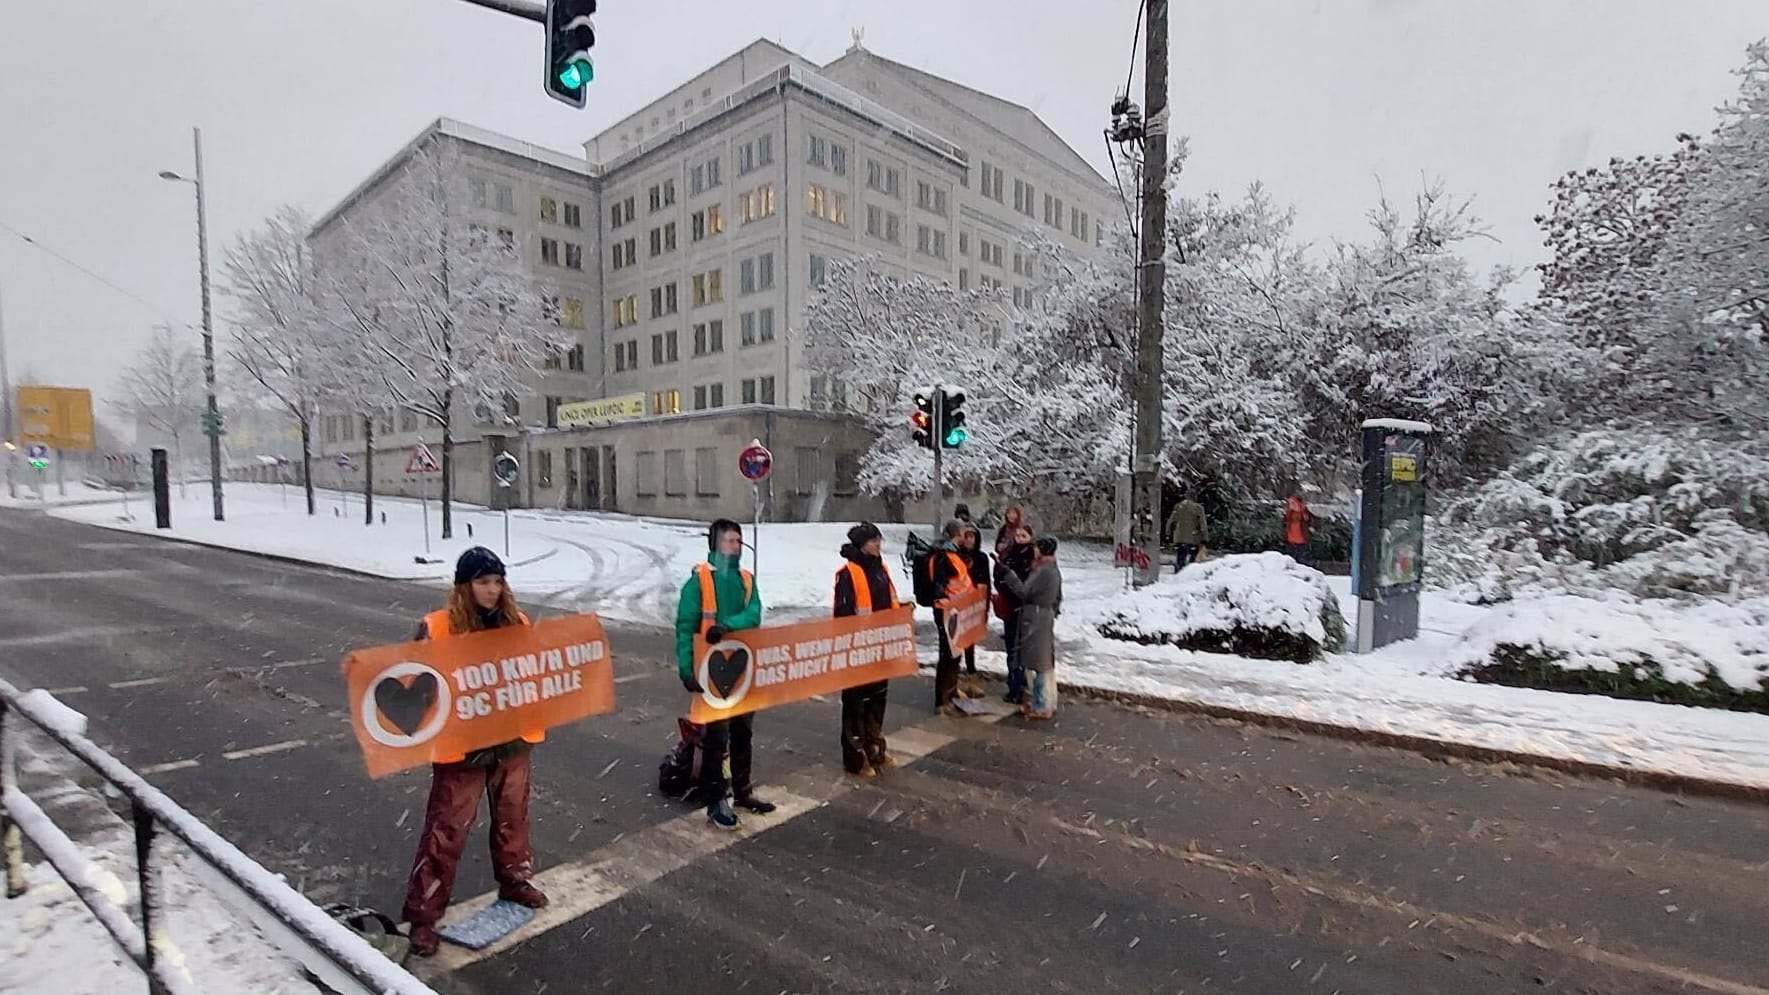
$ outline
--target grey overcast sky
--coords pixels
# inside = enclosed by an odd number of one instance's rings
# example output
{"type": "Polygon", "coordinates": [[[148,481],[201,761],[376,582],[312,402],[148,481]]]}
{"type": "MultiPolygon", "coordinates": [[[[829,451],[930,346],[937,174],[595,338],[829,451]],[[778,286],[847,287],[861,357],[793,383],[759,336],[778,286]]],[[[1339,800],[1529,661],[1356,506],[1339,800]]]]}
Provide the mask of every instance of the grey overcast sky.
{"type": "MultiPolygon", "coordinates": [[[[0,0],[0,219],[149,302],[131,300],[0,229],[0,292],[13,373],[106,392],[156,320],[195,327],[199,317],[191,188],[157,179],[160,169],[190,170],[192,124],[203,127],[214,255],[239,232],[287,201],[319,214],[433,118],[446,115],[564,151],[745,43],[766,36],[821,63],[840,55],[859,26],[871,51],[1028,105],[1103,172],[1105,108],[1126,74],[1137,0],[895,0],[605,0],[598,15],[597,76],[587,110],[566,109],[540,92],[540,25],[452,0],[147,0],[99,5],[78,0],[0,0]]],[[[1478,247],[1477,263],[1531,265],[1541,254],[1532,220],[1558,172],[1608,158],[1668,148],[1676,131],[1708,127],[1749,42],[1769,32],[1769,3],[1749,0],[1179,0],[1172,11],[1173,87],[1177,128],[1193,142],[1185,192],[1237,192],[1256,179],[1299,209],[1302,234],[1318,242],[1357,235],[1381,184],[1403,198],[1430,176],[1474,201],[1499,241],[1478,247]]]]}

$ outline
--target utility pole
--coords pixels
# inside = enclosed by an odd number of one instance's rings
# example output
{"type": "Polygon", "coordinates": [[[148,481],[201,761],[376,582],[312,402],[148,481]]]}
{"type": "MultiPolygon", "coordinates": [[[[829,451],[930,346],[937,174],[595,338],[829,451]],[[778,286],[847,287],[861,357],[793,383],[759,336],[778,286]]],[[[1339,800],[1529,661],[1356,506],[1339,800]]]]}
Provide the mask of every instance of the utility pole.
{"type": "Polygon", "coordinates": [[[17,498],[15,474],[16,450],[14,402],[14,395],[6,355],[6,342],[4,330],[4,304],[0,301],[0,393],[5,394],[3,399],[4,425],[4,445],[5,473],[9,497],[17,498]]]}
{"type": "Polygon", "coordinates": [[[216,394],[216,380],[206,222],[206,194],[200,128],[193,128],[195,168],[194,179],[185,177],[175,171],[161,171],[159,177],[171,181],[192,183],[195,189],[196,202],[204,371],[207,397],[203,422],[204,431],[209,437],[210,463],[213,515],[215,521],[224,521],[221,440],[222,429],[216,394]]]}
{"type": "Polygon", "coordinates": [[[1165,274],[1167,138],[1168,128],[1168,0],[1146,0],[1144,159],[1141,177],[1141,219],[1139,266],[1139,319],[1136,384],[1136,444],[1133,464],[1134,530],[1140,530],[1139,543],[1147,563],[1137,571],[1137,587],[1153,583],[1160,574],[1160,511],[1161,489],[1160,459],[1163,448],[1164,292],[1165,274]]]}
{"type": "Polygon", "coordinates": [[[936,543],[943,538],[944,519],[943,514],[943,469],[944,427],[941,423],[944,387],[937,385],[932,390],[931,432],[933,444],[933,532],[936,543]]]}

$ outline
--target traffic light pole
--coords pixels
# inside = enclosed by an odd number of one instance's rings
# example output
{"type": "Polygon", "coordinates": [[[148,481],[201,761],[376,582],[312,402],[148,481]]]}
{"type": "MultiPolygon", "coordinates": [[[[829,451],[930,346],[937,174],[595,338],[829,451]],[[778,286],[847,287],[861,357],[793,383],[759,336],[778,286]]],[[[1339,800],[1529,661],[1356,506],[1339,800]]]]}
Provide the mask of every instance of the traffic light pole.
{"type": "Polygon", "coordinates": [[[522,0],[464,0],[466,2],[489,9],[545,24],[546,16],[544,5],[537,3],[529,3],[522,0]]]}
{"type": "Polygon", "coordinates": [[[1145,560],[1137,565],[1137,587],[1153,583],[1160,573],[1160,459],[1163,447],[1162,411],[1164,355],[1163,305],[1165,298],[1166,191],[1168,112],[1168,0],[1147,0],[1144,164],[1142,173],[1139,278],[1139,325],[1136,380],[1136,445],[1133,466],[1133,493],[1136,512],[1132,522],[1145,560]]]}
{"type": "Polygon", "coordinates": [[[941,422],[944,405],[944,388],[936,384],[932,392],[932,411],[930,416],[931,436],[933,444],[933,488],[932,492],[934,515],[933,527],[936,541],[942,539],[942,531],[945,523],[943,513],[943,471],[944,428],[941,422]]]}

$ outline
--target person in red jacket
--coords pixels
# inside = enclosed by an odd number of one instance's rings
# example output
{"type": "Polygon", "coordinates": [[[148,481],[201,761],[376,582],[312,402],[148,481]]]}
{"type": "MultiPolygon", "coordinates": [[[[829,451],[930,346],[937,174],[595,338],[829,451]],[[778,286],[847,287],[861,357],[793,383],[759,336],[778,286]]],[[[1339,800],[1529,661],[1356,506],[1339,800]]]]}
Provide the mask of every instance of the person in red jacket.
{"type": "Polygon", "coordinates": [[[1283,535],[1284,551],[1298,563],[1308,564],[1308,547],[1315,519],[1314,515],[1296,490],[1292,490],[1283,512],[1283,535]]]}
{"type": "MultiPolygon", "coordinates": [[[[892,609],[899,604],[894,584],[882,556],[882,537],[876,525],[863,521],[849,530],[847,543],[839,551],[846,562],[834,576],[833,617],[845,617],[892,609]]],[[[881,770],[896,766],[896,762],[888,753],[883,731],[889,686],[888,681],[878,681],[842,690],[841,744],[844,770],[859,777],[874,777],[881,770]]]]}
{"type": "MultiPolygon", "coordinates": [[[[412,952],[424,958],[436,954],[441,940],[435,928],[448,905],[456,872],[482,797],[489,794],[491,812],[490,841],[492,861],[501,899],[538,909],[547,906],[548,898],[531,883],[533,868],[529,813],[532,745],[544,740],[544,731],[536,729],[515,740],[456,757],[439,758],[432,765],[432,781],[416,855],[409,877],[402,917],[408,922],[412,952]]],[[[425,616],[414,635],[415,640],[439,640],[489,629],[532,624],[519,609],[507,584],[504,563],[489,549],[474,546],[459,557],[446,607],[425,616]]]]}

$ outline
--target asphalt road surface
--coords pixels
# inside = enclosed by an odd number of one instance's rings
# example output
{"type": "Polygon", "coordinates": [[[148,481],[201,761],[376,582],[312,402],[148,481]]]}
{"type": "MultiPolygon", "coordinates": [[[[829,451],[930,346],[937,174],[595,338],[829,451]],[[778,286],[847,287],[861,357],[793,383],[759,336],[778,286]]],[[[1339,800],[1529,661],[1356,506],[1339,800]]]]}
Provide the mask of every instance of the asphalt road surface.
{"type": "MultiPolygon", "coordinates": [[[[785,806],[774,818],[750,817],[742,834],[720,834],[652,790],[683,701],[663,629],[610,625],[621,704],[615,713],[556,731],[535,755],[534,836],[542,883],[555,901],[533,936],[476,958],[450,950],[418,971],[442,992],[1253,993],[1769,992],[1769,808],[1507,768],[1430,760],[1408,753],[1187,716],[1069,700],[1054,724],[935,718],[925,678],[893,687],[893,744],[912,763],[865,784],[840,776],[834,700],[772,710],[758,720],[758,780],[785,806]]],[[[316,901],[359,901],[397,912],[428,786],[424,771],[369,781],[349,732],[336,662],[349,647],[402,640],[440,592],[66,523],[31,512],[0,512],[0,674],[21,685],[53,688],[90,717],[92,736],[316,901]]],[[[456,884],[457,903],[493,889],[480,826],[456,884]]]]}

